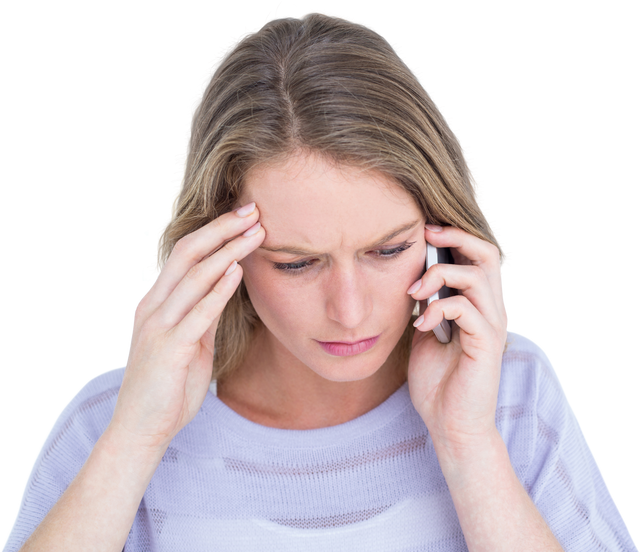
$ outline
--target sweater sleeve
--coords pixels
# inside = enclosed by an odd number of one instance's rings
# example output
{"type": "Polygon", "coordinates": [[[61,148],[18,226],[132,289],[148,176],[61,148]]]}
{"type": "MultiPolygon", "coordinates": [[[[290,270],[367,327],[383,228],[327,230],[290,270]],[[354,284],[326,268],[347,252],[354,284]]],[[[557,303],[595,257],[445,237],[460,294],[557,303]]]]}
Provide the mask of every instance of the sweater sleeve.
{"type": "Polygon", "coordinates": [[[28,481],[17,518],[3,552],[13,552],[18,550],[41,522],[52,507],[59,499],[86,461],[93,447],[106,428],[111,418],[125,369],[119,369],[104,374],[89,382],[76,396],[65,409],[56,422],[37,459],[28,481]]]}
{"type": "Polygon", "coordinates": [[[594,459],[552,367],[544,353],[534,343],[510,333],[509,345],[504,358],[498,409],[496,415],[498,428],[505,439],[514,468],[520,480],[565,551],[611,551],[638,552],[609,493],[594,459]]]}

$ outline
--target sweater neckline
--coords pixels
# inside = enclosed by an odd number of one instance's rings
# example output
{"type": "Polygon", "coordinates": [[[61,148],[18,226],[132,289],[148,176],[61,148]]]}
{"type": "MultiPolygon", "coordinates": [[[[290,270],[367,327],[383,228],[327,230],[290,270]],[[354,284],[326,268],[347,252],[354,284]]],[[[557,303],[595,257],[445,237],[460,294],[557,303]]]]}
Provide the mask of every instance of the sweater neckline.
{"type": "Polygon", "coordinates": [[[213,393],[216,386],[212,385],[205,399],[203,406],[210,411],[217,427],[223,428],[255,444],[259,443],[269,447],[308,448],[325,447],[348,441],[374,431],[389,423],[392,419],[401,414],[411,403],[407,381],[380,404],[368,412],[352,420],[338,425],[321,428],[305,430],[297,430],[274,428],[253,422],[242,416],[225,404],[213,393]]]}

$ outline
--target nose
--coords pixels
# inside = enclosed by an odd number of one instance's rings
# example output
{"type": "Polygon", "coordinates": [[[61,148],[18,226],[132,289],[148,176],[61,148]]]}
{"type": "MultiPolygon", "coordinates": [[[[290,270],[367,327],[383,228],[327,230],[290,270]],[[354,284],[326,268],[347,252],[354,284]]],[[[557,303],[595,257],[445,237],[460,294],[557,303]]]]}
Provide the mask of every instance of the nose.
{"type": "Polygon", "coordinates": [[[372,312],[373,300],[367,288],[367,284],[363,274],[358,274],[357,267],[335,267],[329,275],[326,288],[326,312],[328,317],[346,328],[353,329],[361,325],[372,312]]]}

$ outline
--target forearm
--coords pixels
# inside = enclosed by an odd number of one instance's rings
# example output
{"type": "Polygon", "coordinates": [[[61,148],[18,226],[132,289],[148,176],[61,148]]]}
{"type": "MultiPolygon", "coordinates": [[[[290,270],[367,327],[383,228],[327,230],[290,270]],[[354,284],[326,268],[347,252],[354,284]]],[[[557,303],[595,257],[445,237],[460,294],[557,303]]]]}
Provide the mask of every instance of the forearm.
{"type": "Polygon", "coordinates": [[[129,446],[121,437],[107,430],[97,442],[86,462],[65,492],[23,546],[20,552],[43,551],[63,551],[67,552],[84,551],[122,551],[141,500],[155,470],[162,457],[162,451],[146,451],[134,446],[129,446]]]}
{"type": "Polygon", "coordinates": [[[561,547],[518,479],[512,467],[506,446],[497,430],[480,447],[464,450],[457,447],[434,443],[440,464],[447,482],[468,548],[470,552],[489,551],[493,552],[518,550],[523,552],[536,551],[562,551],[561,547]]]}

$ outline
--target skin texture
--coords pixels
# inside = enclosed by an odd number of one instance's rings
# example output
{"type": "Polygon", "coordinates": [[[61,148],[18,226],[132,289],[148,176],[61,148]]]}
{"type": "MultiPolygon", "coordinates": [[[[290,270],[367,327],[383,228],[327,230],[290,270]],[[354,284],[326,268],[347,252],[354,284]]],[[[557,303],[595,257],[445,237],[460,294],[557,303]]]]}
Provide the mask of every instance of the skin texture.
{"type": "Polygon", "coordinates": [[[241,261],[245,284],[252,302],[264,325],[246,361],[236,373],[219,385],[218,397],[246,417],[261,424],[292,429],[307,429],[345,422],[367,412],[382,402],[404,382],[403,370],[392,353],[409,320],[416,301],[407,294],[407,289],[424,271],[426,251],[423,216],[410,196],[384,175],[351,167],[335,167],[319,157],[295,156],[283,164],[258,167],[247,175],[241,204],[254,200],[260,207],[266,237],[261,247],[241,261]],[[380,335],[376,345],[365,353],[349,356],[334,356],[324,351],[318,342],[355,341],[380,335]],[[309,264],[299,271],[277,269],[283,263],[309,264]],[[303,255],[271,250],[286,248],[309,251],[303,255]],[[404,231],[377,245],[373,245],[403,226],[404,231]],[[406,249],[391,256],[400,247],[406,249]]]}
{"type": "Polygon", "coordinates": [[[442,470],[448,483],[469,550],[560,550],[560,547],[514,473],[505,445],[494,424],[501,364],[507,333],[507,319],[502,297],[499,252],[495,246],[453,227],[424,226],[424,219],[409,195],[380,173],[329,164],[319,156],[299,154],[282,163],[257,167],[247,175],[242,203],[253,200],[260,205],[267,236],[261,247],[241,261],[249,296],[264,325],[245,363],[219,389],[219,398],[239,413],[260,424],[293,429],[322,427],[348,421],[378,405],[402,383],[401,368],[392,352],[418,299],[421,306],[409,362],[409,388],[413,404],[429,430],[442,470]],[[353,341],[380,334],[377,344],[367,352],[347,357],[334,357],[319,347],[316,341],[353,341]],[[457,264],[437,266],[424,273],[427,240],[437,247],[450,247],[457,264]],[[441,345],[431,331],[444,318],[455,321],[451,343],[441,345]],[[426,299],[445,284],[458,291],[458,295],[426,305],[426,299]],[[411,225],[414,220],[420,223],[386,242],[369,247],[395,228],[411,225]],[[413,244],[393,259],[381,259],[379,253],[407,243],[413,244]],[[304,268],[299,274],[277,270],[285,264],[304,268]]]}

